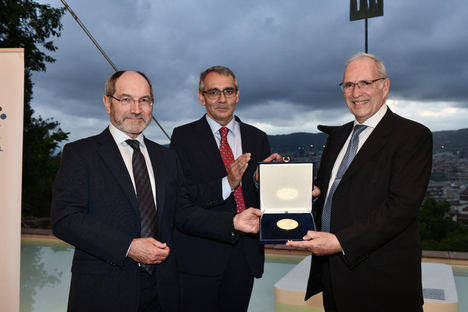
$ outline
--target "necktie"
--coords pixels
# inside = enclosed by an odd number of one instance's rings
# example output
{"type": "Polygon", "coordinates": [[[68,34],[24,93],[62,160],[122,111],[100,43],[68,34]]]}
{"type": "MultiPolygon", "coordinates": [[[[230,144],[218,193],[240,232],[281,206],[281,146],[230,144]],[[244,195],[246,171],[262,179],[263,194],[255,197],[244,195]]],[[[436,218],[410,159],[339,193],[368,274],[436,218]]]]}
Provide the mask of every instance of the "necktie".
{"type": "Polygon", "coordinates": [[[330,232],[331,208],[332,204],[332,200],[334,193],[340,182],[342,177],[356,154],[359,143],[359,134],[368,126],[362,125],[355,125],[352,136],[347,148],[346,152],[341,163],[334,181],[331,187],[328,195],[326,199],[322,214],[322,226],[321,231],[326,232],[330,232]]]}
{"type": "MultiPolygon", "coordinates": [[[[229,174],[229,168],[231,164],[234,160],[234,156],[230,147],[227,140],[227,136],[229,129],[225,127],[219,129],[220,135],[221,133],[220,151],[226,170],[229,174]]],[[[243,194],[241,184],[234,190],[235,199],[237,208],[237,213],[241,212],[246,209],[243,194]]]]}
{"type": "MultiPolygon", "coordinates": [[[[130,140],[125,140],[133,149],[132,163],[134,179],[135,183],[138,202],[138,206],[140,214],[141,232],[141,237],[155,237],[157,232],[156,221],[156,209],[146,164],[144,157],[140,150],[139,143],[137,140],[130,140]]],[[[154,272],[154,265],[140,264],[144,269],[150,273],[154,272]]]]}

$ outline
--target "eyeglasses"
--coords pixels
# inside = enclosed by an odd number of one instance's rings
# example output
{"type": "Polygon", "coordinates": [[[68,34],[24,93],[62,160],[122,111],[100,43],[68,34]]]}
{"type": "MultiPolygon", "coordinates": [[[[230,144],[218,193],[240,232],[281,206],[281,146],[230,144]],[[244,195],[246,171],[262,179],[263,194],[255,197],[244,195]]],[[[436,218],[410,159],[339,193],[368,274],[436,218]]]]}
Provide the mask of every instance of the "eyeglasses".
{"type": "Polygon", "coordinates": [[[132,105],[137,101],[141,108],[142,107],[147,108],[152,106],[153,104],[153,100],[149,97],[143,97],[137,100],[133,99],[132,97],[124,96],[119,99],[111,95],[109,97],[118,101],[122,104],[120,105],[127,106],[132,105]]]}
{"type": "Polygon", "coordinates": [[[229,87],[222,90],[217,89],[217,88],[206,90],[208,91],[202,91],[202,94],[207,96],[208,98],[212,99],[216,99],[220,97],[221,93],[223,93],[224,94],[226,98],[230,98],[235,97],[237,92],[237,88],[233,88],[229,87]]]}
{"type": "Polygon", "coordinates": [[[379,78],[372,80],[363,80],[356,82],[341,82],[339,85],[342,91],[342,92],[347,93],[352,92],[352,91],[356,85],[359,89],[364,91],[369,90],[369,89],[374,82],[381,80],[386,79],[386,77],[381,77],[383,78],[379,78]]]}

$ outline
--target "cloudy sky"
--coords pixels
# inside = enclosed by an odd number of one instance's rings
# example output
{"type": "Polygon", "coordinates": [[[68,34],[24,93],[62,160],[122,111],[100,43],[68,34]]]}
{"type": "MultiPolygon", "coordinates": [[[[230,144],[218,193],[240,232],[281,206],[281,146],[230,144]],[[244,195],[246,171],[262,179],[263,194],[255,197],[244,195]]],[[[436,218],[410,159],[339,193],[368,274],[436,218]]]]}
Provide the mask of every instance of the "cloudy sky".
{"type": "MultiPolygon", "coordinates": [[[[145,72],[154,84],[156,101],[154,115],[170,135],[174,127],[200,118],[205,111],[196,98],[199,73],[212,65],[226,65],[236,73],[240,86],[240,100],[235,113],[244,121],[253,124],[270,134],[286,134],[296,132],[317,132],[317,124],[339,125],[352,120],[338,87],[346,59],[353,54],[364,50],[364,20],[349,22],[349,0],[343,0],[110,0],[67,0],[68,3],[119,69],[135,69],[145,72]]],[[[468,121],[468,1],[441,0],[385,0],[384,5],[384,16],[369,19],[369,51],[384,59],[391,82],[390,95],[387,102],[393,111],[426,125],[433,131],[468,128],[468,121]]],[[[61,20],[64,26],[61,37],[54,40],[59,50],[53,54],[57,62],[48,65],[46,73],[34,73],[34,96],[32,107],[38,115],[60,121],[63,130],[71,132],[70,141],[101,132],[109,122],[102,103],[105,79],[114,71],[68,12],[61,20]]],[[[153,122],[145,133],[149,138],[164,144],[169,141],[153,122]]],[[[55,7],[63,6],[59,0],[43,1],[55,7]]]]}

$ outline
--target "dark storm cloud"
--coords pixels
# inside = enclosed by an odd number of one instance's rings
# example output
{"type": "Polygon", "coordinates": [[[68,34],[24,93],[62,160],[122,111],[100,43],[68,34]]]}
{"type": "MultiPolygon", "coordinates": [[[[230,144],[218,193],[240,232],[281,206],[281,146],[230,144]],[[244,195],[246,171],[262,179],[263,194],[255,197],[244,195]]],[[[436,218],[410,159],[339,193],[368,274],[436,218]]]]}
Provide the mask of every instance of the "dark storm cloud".
{"type": "MultiPolygon", "coordinates": [[[[241,95],[237,113],[242,119],[265,125],[264,129],[272,132],[301,130],[300,126],[307,119],[312,123],[337,123],[351,119],[338,88],[346,58],[364,48],[364,21],[349,22],[349,1],[246,1],[185,0],[131,1],[114,1],[68,0],[69,4],[119,68],[141,70],[149,76],[156,90],[155,114],[170,134],[174,126],[199,118],[205,112],[196,97],[199,73],[211,65],[226,65],[232,68],[239,79],[241,95]]],[[[468,108],[468,55],[468,42],[464,33],[468,22],[468,3],[461,1],[412,1],[394,0],[385,2],[384,17],[369,19],[369,50],[384,59],[392,83],[390,99],[437,102],[452,101],[452,107],[468,108]]],[[[48,66],[47,72],[34,74],[35,98],[31,105],[46,117],[55,117],[77,138],[82,133],[97,132],[108,123],[102,104],[103,86],[105,80],[113,71],[68,12],[63,18],[63,36],[55,41],[59,49],[54,55],[58,62],[48,66]],[[87,125],[71,123],[76,119],[87,125]],[[93,122],[86,123],[86,118],[94,118],[93,122]]],[[[162,134],[155,127],[148,132],[158,138],[163,138],[162,134]]],[[[60,1],[53,1],[52,6],[61,6],[60,1]]],[[[306,131],[316,131],[314,126],[306,131]]]]}

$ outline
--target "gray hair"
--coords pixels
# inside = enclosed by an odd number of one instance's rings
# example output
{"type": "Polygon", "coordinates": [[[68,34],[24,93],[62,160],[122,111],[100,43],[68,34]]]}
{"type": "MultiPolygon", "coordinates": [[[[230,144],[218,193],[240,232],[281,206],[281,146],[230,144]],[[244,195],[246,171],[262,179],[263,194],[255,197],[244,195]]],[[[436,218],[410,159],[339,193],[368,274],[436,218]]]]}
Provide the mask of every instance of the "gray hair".
{"type": "Polygon", "coordinates": [[[235,75],[232,71],[232,70],[227,67],[223,66],[212,66],[200,74],[199,87],[199,91],[202,92],[204,91],[204,81],[206,77],[209,73],[214,72],[221,75],[230,76],[234,79],[234,83],[237,90],[239,89],[237,79],[235,75]]]}
{"type": "Polygon", "coordinates": [[[386,73],[386,69],[384,64],[382,60],[381,60],[376,56],[375,55],[363,52],[359,52],[350,57],[347,61],[345,66],[345,70],[348,65],[352,62],[358,59],[364,58],[368,58],[374,61],[376,65],[378,73],[382,78],[387,77],[386,73]]]}

